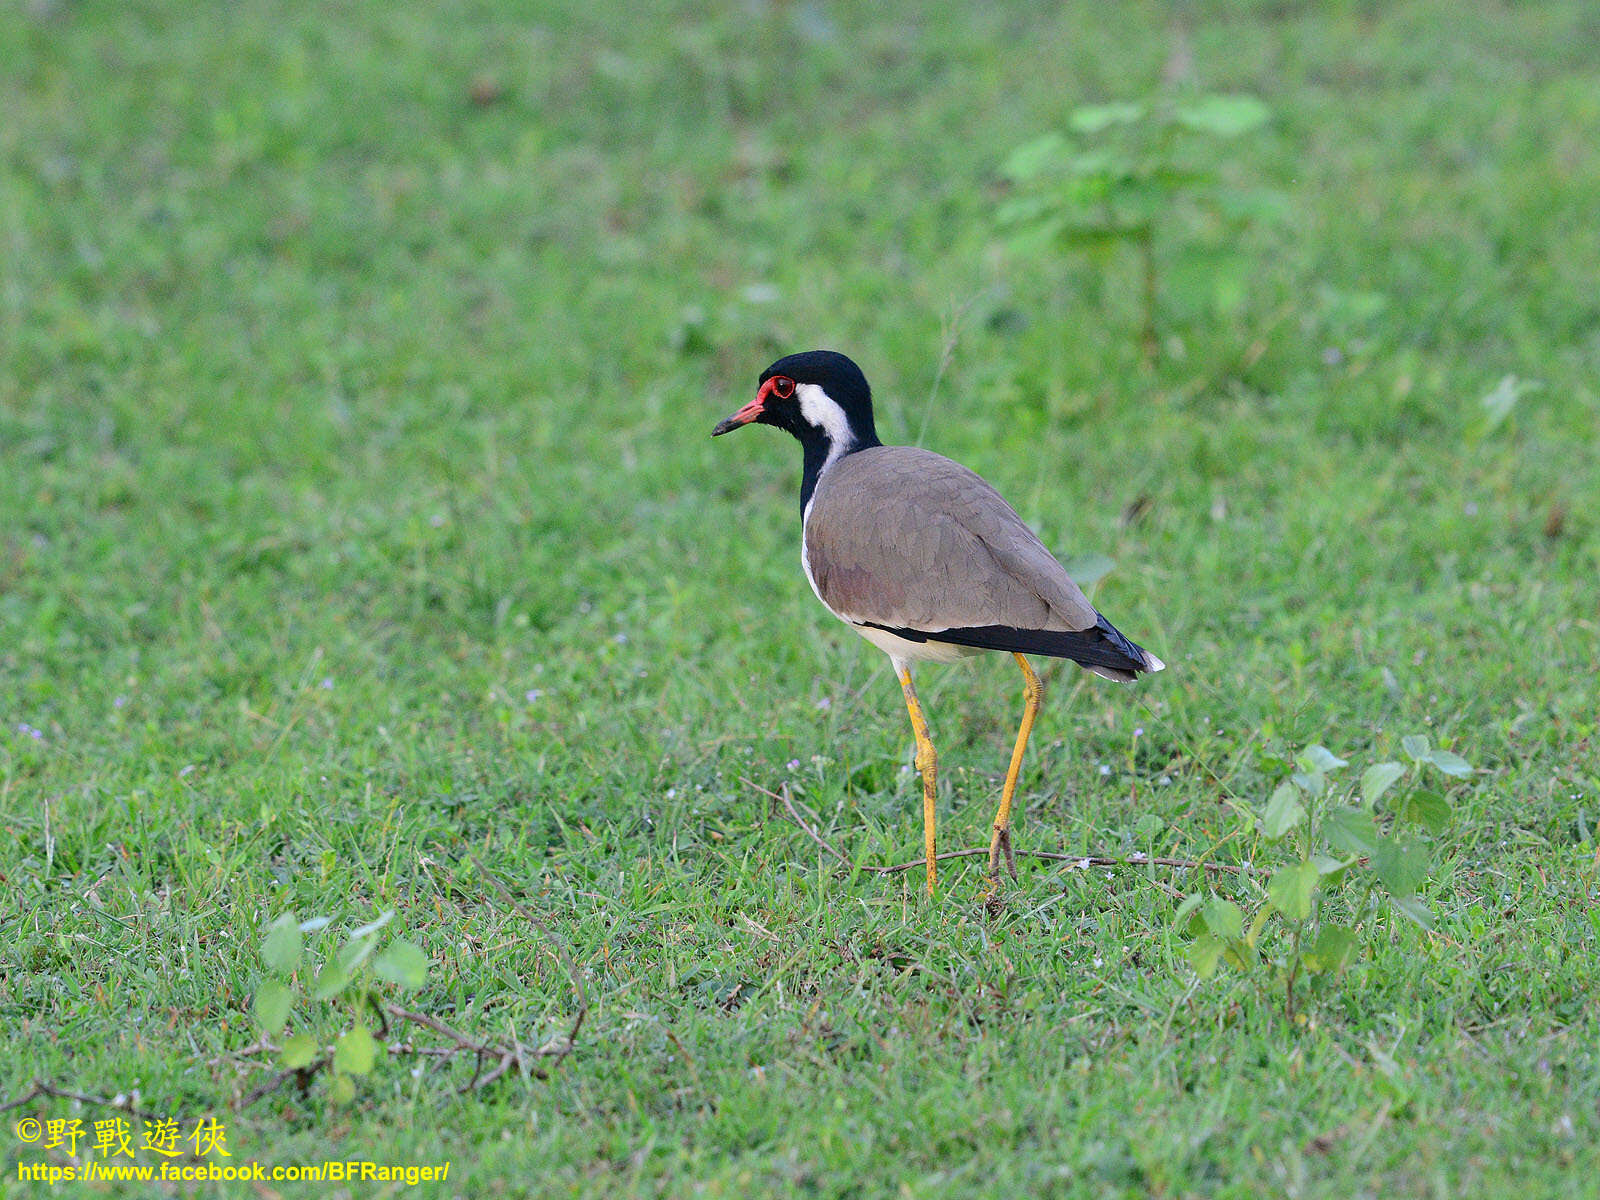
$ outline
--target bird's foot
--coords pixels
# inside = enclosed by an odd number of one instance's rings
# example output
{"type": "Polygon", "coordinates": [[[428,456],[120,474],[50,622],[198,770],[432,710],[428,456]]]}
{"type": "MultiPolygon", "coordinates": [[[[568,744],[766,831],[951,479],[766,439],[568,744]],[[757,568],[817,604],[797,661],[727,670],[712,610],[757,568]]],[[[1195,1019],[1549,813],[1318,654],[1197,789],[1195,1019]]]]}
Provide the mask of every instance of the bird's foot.
{"type": "Polygon", "coordinates": [[[988,860],[988,877],[991,882],[998,886],[1000,861],[1003,854],[1007,871],[1014,881],[1018,876],[1014,852],[1012,846],[1009,825],[994,825],[988,860]]]}

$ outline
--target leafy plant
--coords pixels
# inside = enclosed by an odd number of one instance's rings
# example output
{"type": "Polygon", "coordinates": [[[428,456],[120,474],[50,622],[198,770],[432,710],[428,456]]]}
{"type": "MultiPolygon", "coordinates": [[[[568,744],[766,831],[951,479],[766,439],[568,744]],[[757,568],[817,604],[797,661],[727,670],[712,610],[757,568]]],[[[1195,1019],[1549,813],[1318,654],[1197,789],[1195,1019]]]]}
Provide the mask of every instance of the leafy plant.
{"type": "Polygon", "coordinates": [[[1419,893],[1434,867],[1428,837],[1441,835],[1451,820],[1451,807],[1444,793],[1424,784],[1427,766],[1453,778],[1470,775],[1472,766],[1458,754],[1431,746],[1426,735],[1410,735],[1401,741],[1408,762],[1386,761],[1369,765],[1355,784],[1340,786],[1332,780],[1348,763],[1320,745],[1309,746],[1293,763],[1298,768],[1276,787],[1259,812],[1251,814],[1268,856],[1281,855],[1252,914],[1234,901],[1207,891],[1187,897],[1178,909],[1174,923],[1188,929],[1188,963],[1204,978],[1223,964],[1248,971],[1265,959],[1283,984],[1287,1015],[1295,1017],[1297,982],[1304,976],[1339,974],[1377,934],[1380,918],[1393,911],[1430,930],[1433,913],[1419,893]]]}
{"type": "Polygon", "coordinates": [[[1469,427],[1469,432],[1473,439],[1480,441],[1489,436],[1512,416],[1521,398],[1525,395],[1538,390],[1543,385],[1539,382],[1521,379],[1513,374],[1506,374],[1493,389],[1481,398],[1480,405],[1481,411],[1477,418],[1469,427]]]}
{"type": "Polygon", "coordinates": [[[331,925],[331,917],[316,917],[299,922],[291,911],[280,916],[268,928],[262,944],[262,959],[271,976],[263,981],[253,998],[253,1014],[266,1039],[279,1037],[297,1011],[299,1029],[281,1042],[279,1064],[286,1071],[300,1072],[303,1083],[324,1066],[333,1072],[328,1095],[336,1103],[346,1103],[354,1097],[354,1077],[371,1073],[383,1044],[372,1032],[388,1024],[378,994],[381,983],[404,989],[417,989],[426,981],[428,957],[416,945],[402,938],[390,938],[380,951],[378,935],[395,915],[392,910],[352,931],[338,951],[324,957],[313,981],[309,981],[312,953],[306,942],[331,925]],[[341,1029],[326,1052],[320,1032],[336,1024],[341,1029]]]}
{"type": "MultiPolygon", "coordinates": [[[[1157,302],[1160,289],[1158,245],[1185,209],[1203,212],[1223,244],[1250,222],[1279,215],[1285,206],[1280,194],[1269,189],[1237,187],[1225,181],[1218,168],[1222,143],[1259,130],[1270,120],[1270,109],[1257,98],[1246,95],[1203,94],[1189,98],[1099,104],[1076,107],[1068,116],[1066,132],[1051,132],[1013,149],[1002,170],[1017,192],[998,209],[997,218],[1019,244],[1036,244],[1041,237],[1067,250],[1129,246],[1136,252],[1140,273],[1140,343],[1147,363],[1158,354],[1157,302]]],[[[1241,303],[1249,265],[1225,252],[1203,255],[1213,305],[1227,310],[1241,303]]]]}

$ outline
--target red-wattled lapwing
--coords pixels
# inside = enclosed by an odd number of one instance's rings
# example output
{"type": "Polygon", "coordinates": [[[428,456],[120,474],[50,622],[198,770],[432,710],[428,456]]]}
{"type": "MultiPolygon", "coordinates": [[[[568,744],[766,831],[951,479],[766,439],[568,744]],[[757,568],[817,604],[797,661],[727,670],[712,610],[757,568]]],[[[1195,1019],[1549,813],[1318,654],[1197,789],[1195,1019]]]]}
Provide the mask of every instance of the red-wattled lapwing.
{"type": "Polygon", "coordinates": [[[1023,653],[1066,658],[1105,678],[1124,682],[1164,667],[1162,661],[1124,636],[1093,607],[1062,567],[1006,501],[978,475],[943,456],[914,447],[884,446],[875,433],[869,384],[855,362],[833,351],[814,351],[782,357],[761,374],[756,398],[715,427],[713,437],[757,421],[792,433],[802,445],[802,562],[809,582],[824,606],[889,655],[905,696],[917,746],[915,762],[923,781],[927,889],[936,884],[935,815],[937,757],[909,669],[913,661],[953,662],[985,651],[1011,651],[1025,677],[1025,706],[993,828],[988,863],[989,878],[996,879],[1002,853],[1015,876],[1010,837],[1012,803],[1024,750],[1040,703],[1043,687],[1023,653]]]}

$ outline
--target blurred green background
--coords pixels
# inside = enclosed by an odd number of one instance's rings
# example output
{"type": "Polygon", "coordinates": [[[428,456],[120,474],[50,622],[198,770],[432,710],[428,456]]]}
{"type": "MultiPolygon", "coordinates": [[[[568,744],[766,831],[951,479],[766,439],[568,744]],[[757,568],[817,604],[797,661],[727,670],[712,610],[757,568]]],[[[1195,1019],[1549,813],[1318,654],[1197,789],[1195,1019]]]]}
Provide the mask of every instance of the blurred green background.
{"type": "MultiPolygon", "coordinates": [[[[1594,988],[1600,437],[1600,10],[1587,3],[872,5],[169,4],[32,1],[0,11],[0,833],[6,1097],[34,1080],[232,1120],[236,1147],[267,1160],[388,1154],[455,1161],[460,1194],[804,1190],[821,1195],[1046,1194],[1577,1194],[1600,1121],[1594,988]],[[1252,810],[1311,741],[1365,763],[1421,730],[1473,762],[1429,888],[1439,930],[1389,929],[1293,1023],[1260,973],[1194,979],[1171,915],[1197,879],[1028,869],[1003,914],[984,914],[974,867],[927,905],[912,885],[834,869],[761,791],[787,782],[852,859],[910,858],[921,828],[903,712],[881,658],[818,609],[797,568],[797,454],[770,430],[708,440],[773,357],[818,345],[849,352],[873,381],[883,439],[921,442],[984,473],[1064,559],[1110,558],[1094,600],[1173,669],[1128,691],[1057,670],[1027,769],[1019,848],[1247,857],[1252,810]],[[570,1024],[573,994],[536,934],[479,878],[469,850],[557,926],[585,971],[593,1010],[554,1083],[516,1078],[456,1100],[467,1071],[386,1057],[346,1105],[313,1088],[240,1104],[270,1068],[250,1016],[263,927],[285,910],[356,926],[389,909],[432,964],[411,1005],[465,1029],[538,1041],[570,1024]],[[1218,179],[1282,197],[1271,218],[1220,227],[1200,205],[1174,202],[1157,245],[1159,353],[1141,353],[1138,264],[1125,246],[1078,250],[1020,238],[1002,221],[1008,156],[1091,102],[1253,94],[1272,112],[1264,129],[1212,148],[1218,179]]],[[[946,845],[983,841],[1019,702],[1009,664],[928,673],[922,688],[947,771],[946,845]]],[[[305,1008],[295,1025],[332,1037],[350,1013],[305,1008]]]]}

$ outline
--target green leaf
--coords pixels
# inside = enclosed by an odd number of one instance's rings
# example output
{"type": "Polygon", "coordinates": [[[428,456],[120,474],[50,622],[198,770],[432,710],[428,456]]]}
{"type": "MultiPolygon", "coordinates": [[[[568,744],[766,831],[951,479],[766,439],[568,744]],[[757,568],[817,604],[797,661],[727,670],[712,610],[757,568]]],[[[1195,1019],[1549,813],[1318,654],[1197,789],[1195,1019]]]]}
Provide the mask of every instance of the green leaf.
{"type": "Polygon", "coordinates": [[[1005,227],[1002,231],[1006,247],[1011,253],[1025,258],[1049,256],[1055,252],[1055,246],[1065,222],[1058,217],[1035,221],[1029,218],[1018,217],[1008,222],[1006,218],[997,217],[997,221],[1005,227]]]}
{"type": "Polygon", "coordinates": [[[370,1072],[374,1064],[376,1052],[376,1043],[367,1029],[359,1024],[354,1026],[336,1041],[333,1058],[333,1066],[336,1072],[364,1075],[370,1072]]]}
{"type": "Polygon", "coordinates": [[[1266,188],[1243,189],[1231,188],[1216,193],[1212,200],[1221,216],[1235,222],[1276,222],[1286,219],[1292,210],[1288,198],[1277,190],[1266,188]]]}
{"type": "Polygon", "coordinates": [[[1252,279],[1244,273],[1232,269],[1234,264],[1230,263],[1227,267],[1220,267],[1212,279],[1210,300],[1213,311],[1220,315],[1230,315],[1241,310],[1251,291],[1252,279]]]}
{"type": "Polygon", "coordinates": [[[1311,913],[1312,897],[1318,885],[1319,873],[1315,864],[1310,862],[1300,862],[1281,868],[1273,874],[1268,886],[1269,900],[1276,909],[1289,919],[1298,921],[1306,919],[1311,913]]]}
{"type": "Polygon", "coordinates": [[[1322,822],[1322,831],[1329,844],[1343,853],[1363,856],[1371,854],[1378,844],[1379,836],[1375,820],[1371,812],[1365,809],[1349,806],[1335,806],[1328,810],[1322,822]]]}
{"type": "Polygon", "coordinates": [[[1445,774],[1454,777],[1463,777],[1472,775],[1473,768],[1470,763],[1458,754],[1442,749],[1432,749],[1428,755],[1428,761],[1445,774]]]}
{"type": "Polygon", "coordinates": [[[1382,841],[1371,856],[1371,863],[1381,883],[1395,898],[1407,898],[1415,895],[1419,886],[1427,877],[1428,860],[1425,848],[1419,844],[1408,840],[1393,839],[1382,841]]]}
{"type": "Polygon", "coordinates": [[[1093,248],[1103,248],[1119,244],[1127,240],[1132,232],[1131,228],[1113,224],[1107,225],[1072,224],[1062,226],[1056,238],[1062,246],[1073,249],[1093,248]]]}
{"type": "Polygon", "coordinates": [[[1065,164],[1072,175],[1077,177],[1086,190],[1072,194],[1077,199],[1084,201],[1101,198],[1110,181],[1128,175],[1132,168],[1131,159],[1104,149],[1089,149],[1067,156],[1065,164]]]}
{"type": "Polygon", "coordinates": [[[1278,840],[1302,822],[1308,814],[1300,800],[1298,790],[1292,782],[1284,782],[1275,789],[1268,801],[1263,816],[1263,830],[1267,839],[1278,840]]]}
{"type": "Polygon", "coordinates": [[[1475,436],[1481,438],[1492,432],[1510,416],[1522,396],[1543,386],[1539,382],[1520,380],[1516,375],[1507,374],[1480,402],[1483,413],[1473,431],[1475,436]]]}
{"type": "Polygon", "coordinates": [[[310,1033],[300,1033],[290,1037],[283,1045],[279,1057],[280,1065],[286,1069],[298,1069],[309,1065],[316,1058],[318,1047],[315,1039],[310,1033]]]}
{"type": "MultiPolygon", "coordinates": [[[[1261,933],[1272,914],[1273,910],[1270,904],[1260,906],[1250,924],[1243,940],[1245,947],[1252,949],[1257,945],[1261,933]]],[[[1241,958],[1240,965],[1244,963],[1241,958]]]]}
{"type": "Polygon", "coordinates": [[[1165,819],[1153,813],[1147,813],[1140,816],[1134,824],[1134,835],[1147,842],[1166,827],[1165,819]]]}
{"type": "Polygon", "coordinates": [[[1223,943],[1211,933],[1204,933],[1189,946],[1187,955],[1190,965],[1201,978],[1208,978],[1214,974],[1223,951],[1223,943]]]}
{"type": "Polygon", "coordinates": [[[1212,895],[1201,910],[1205,925],[1216,937],[1223,939],[1239,939],[1243,932],[1243,914],[1237,905],[1231,901],[1212,895]]]}
{"type": "Polygon", "coordinates": [[[1397,808],[1397,819],[1424,826],[1433,834],[1440,834],[1448,827],[1452,814],[1451,806],[1443,795],[1431,789],[1416,789],[1404,798],[1397,808]]]}
{"type": "MultiPolygon", "coordinates": [[[[1205,901],[1204,893],[1196,893],[1184,899],[1175,913],[1172,922],[1172,928],[1178,928],[1193,917],[1200,905],[1205,901]]],[[[1600,910],[1594,910],[1599,914],[1600,910]]]]}
{"type": "Polygon", "coordinates": [[[408,941],[396,938],[374,962],[374,970],[379,977],[407,989],[419,988],[425,983],[429,961],[422,950],[408,941]]]}
{"type": "Polygon", "coordinates": [[[1073,131],[1084,134],[1093,134],[1101,132],[1113,125],[1134,123],[1146,115],[1144,105],[1128,102],[1110,102],[1105,104],[1079,106],[1073,110],[1068,119],[1068,125],[1073,131]]]}
{"type": "Polygon", "coordinates": [[[1303,954],[1303,959],[1308,970],[1314,973],[1328,973],[1340,970],[1348,963],[1357,945],[1355,931],[1344,927],[1329,925],[1322,928],[1314,942],[1303,954]]]}
{"type": "Polygon", "coordinates": [[[1402,749],[1412,760],[1420,763],[1428,760],[1430,743],[1427,735],[1416,734],[1405,736],[1402,740],[1402,749]]]}
{"type": "Polygon", "coordinates": [[[1111,206],[1121,224],[1144,228],[1153,227],[1170,208],[1173,201],[1172,193],[1157,180],[1136,176],[1116,179],[1110,189],[1111,206]]]}
{"type": "Polygon", "coordinates": [[[1172,193],[1193,185],[1209,182],[1215,178],[1215,173],[1209,170],[1185,166],[1180,166],[1174,163],[1158,163],[1148,172],[1148,178],[1157,183],[1163,192],[1172,193]]]}
{"type": "Polygon", "coordinates": [[[1115,568],[1115,561],[1104,554],[1091,553],[1065,560],[1063,565],[1071,579],[1081,588],[1088,588],[1108,574],[1115,568]]]}
{"type": "Polygon", "coordinates": [[[1390,900],[1398,911],[1425,930],[1431,930],[1435,927],[1431,909],[1426,902],[1415,896],[1395,896],[1390,900]]]}
{"type": "Polygon", "coordinates": [[[1325,892],[1335,888],[1342,882],[1346,872],[1360,861],[1360,856],[1352,856],[1342,859],[1321,853],[1313,853],[1310,861],[1316,866],[1320,879],[1319,885],[1325,892]]]}
{"type": "Polygon", "coordinates": [[[330,1102],[336,1105],[349,1104],[355,1097],[355,1088],[351,1076],[347,1074],[336,1074],[329,1085],[329,1096],[330,1102]]]}
{"type": "Polygon", "coordinates": [[[1298,761],[1310,771],[1321,774],[1336,770],[1348,765],[1348,761],[1338,757],[1319,744],[1312,744],[1300,755],[1298,761]]]}
{"type": "Polygon", "coordinates": [[[350,973],[337,958],[326,962],[318,975],[313,993],[314,999],[325,1000],[335,997],[347,987],[350,981],[350,973]]]}
{"type": "Polygon", "coordinates": [[[1291,781],[1312,797],[1320,796],[1326,788],[1326,778],[1321,772],[1315,771],[1294,772],[1291,776],[1291,781]]]}
{"type": "Polygon", "coordinates": [[[253,999],[253,1014],[265,1034],[273,1034],[282,1029],[287,1020],[291,1006],[292,995],[289,989],[278,981],[268,980],[261,985],[253,999]]]}
{"type": "Polygon", "coordinates": [[[1015,182],[1024,182],[1034,179],[1050,168],[1060,164],[1068,149],[1067,142],[1059,133],[1050,132],[1017,147],[1010,153],[1001,169],[1002,175],[1015,182]]]}
{"type": "Polygon", "coordinates": [[[352,931],[350,935],[351,940],[362,938],[374,933],[388,924],[395,914],[394,910],[386,910],[375,920],[352,931]]]}
{"type": "Polygon", "coordinates": [[[1258,129],[1267,122],[1271,114],[1267,106],[1256,97],[1240,94],[1211,94],[1202,96],[1178,107],[1174,112],[1176,122],[1188,129],[1226,137],[1236,136],[1258,129]]]}
{"type": "Polygon", "coordinates": [[[372,954],[376,947],[376,939],[371,936],[353,936],[340,950],[337,956],[337,961],[347,974],[353,974],[360,965],[372,954]]]}
{"type": "Polygon", "coordinates": [[[1390,761],[1373,764],[1362,773],[1360,788],[1362,797],[1368,805],[1375,803],[1393,784],[1403,776],[1405,769],[1400,763],[1390,761]]]}
{"type": "Polygon", "coordinates": [[[1243,940],[1232,940],[1223,944],[1223,962],[1241,971],[1249,970],[1255,959],[1252,946],[1243,940]]]}
{"type": "Polygon", "coordinates": [[[1001,226],[1031,225],[1055,214],[1060,207],[1060,203],[1056,196],[1031,193],[1009,197],[997,206],[994,212],[995,222],[1001,226]]]}
{"type": "Polygon", "coordinates": [[[285,912],[270,925],[262,949],[263,960],[270,969],[286,975],[293,970],[301,954],[303,943],[302,935],[292,912],[285,912]]]}

